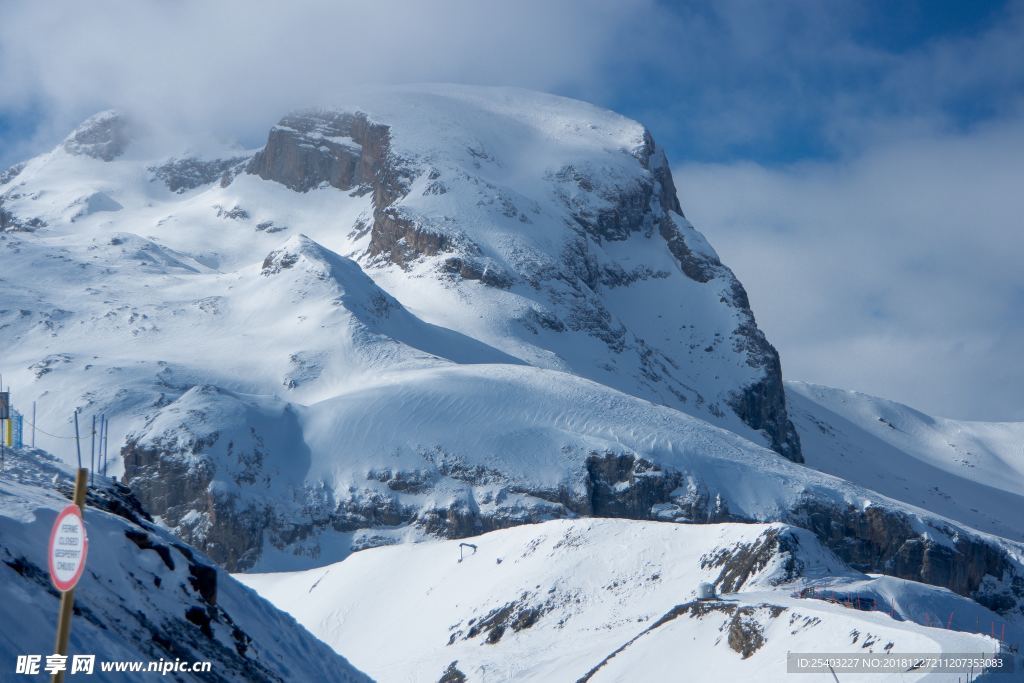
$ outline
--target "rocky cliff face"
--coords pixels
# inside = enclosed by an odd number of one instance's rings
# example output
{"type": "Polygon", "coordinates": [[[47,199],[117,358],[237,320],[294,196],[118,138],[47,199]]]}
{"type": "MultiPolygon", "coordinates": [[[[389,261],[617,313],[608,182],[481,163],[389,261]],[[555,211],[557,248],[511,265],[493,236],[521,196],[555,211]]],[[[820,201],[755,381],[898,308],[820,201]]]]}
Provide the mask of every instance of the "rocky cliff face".
{"type": "Polygon", "coordinates": [[[373,192],[375,203],[383,207],[394,201],[402,190],[401,171],[390,152],[388,126],[369,121],[365,114],[327,111],[298,112],[285,117],[270,131],[266,145],[249,163],[247,172],[282,184],[298,192],[306,192],[325,184],[344,191],[373,192]]]}

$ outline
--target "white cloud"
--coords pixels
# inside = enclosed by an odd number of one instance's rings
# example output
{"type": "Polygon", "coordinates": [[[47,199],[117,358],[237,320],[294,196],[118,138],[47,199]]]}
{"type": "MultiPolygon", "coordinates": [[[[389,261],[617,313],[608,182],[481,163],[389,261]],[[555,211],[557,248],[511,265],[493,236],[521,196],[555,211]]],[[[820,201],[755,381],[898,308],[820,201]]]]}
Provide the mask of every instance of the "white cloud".
{"type": "Polygon", "coordinates": [[[1024,194],[1020,190],[1024,171],[1024,121],[983,128],[969,133],[881,143],[854,160],[770,169],[751,164],[682,166],[675,171],[681,199],[690,218],[701,228],[746,285],[759,323],[781,352],[786,377],[852,388],[895,399],[941,415],[975,419],[1024,419],[1024,229],[1024,194]]]}
{"type": "Polygon", "coordinates": [[[645,23],[660,13],[651,0],[598,0],[582,4],[528,0],[512,3],[481,3],[470,0],[434,0],[430,2],[293,0],[286,3],[245,0],[199,0],[119,2],[27,2],[14,0],[0,4],[0,111],[32,106],[67,130],[85,116],[111,106],[132,112],[159,126],[181,131],[211,131],[240,136],[262,134],[284,111],[331,101],[331,93],[354,83],[453,81],[527,86],[547,90],[600,88],[607,61],[626,36],[642,36],[645,23]]]}

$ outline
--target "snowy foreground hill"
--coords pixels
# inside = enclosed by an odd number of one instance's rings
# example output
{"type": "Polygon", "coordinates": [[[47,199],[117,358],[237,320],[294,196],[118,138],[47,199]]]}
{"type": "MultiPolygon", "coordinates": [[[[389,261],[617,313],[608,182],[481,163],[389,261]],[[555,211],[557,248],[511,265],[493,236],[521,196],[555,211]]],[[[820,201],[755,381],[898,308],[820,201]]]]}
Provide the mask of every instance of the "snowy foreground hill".
{"type": "MultiPolygon", "coordinates": [[[[238,576],[339,651],[350,652],[354,663],[381,681],[735,681],[833,681],[830,672],[787,674],[787,653],[998,652],[1002,646],[994,637],[967,633],[982,623],[1008,640],[1020,640],[1020,626],[1011,624],[1006,636],[1001,617],[952,592],[888,577],[870,576],[851,570],[805,530],[781,525],[723,524],[687,525],[609,519],[548,522],[499,531],[470,539],[476,551],[451,541],[411,544],[363,551],[338,564],[303,572],[238,576]],[[700,582],[713,582],[722,595],[720,600],[696,600],[695,590],[700,582]]],[[[900,672],[841,675],[841,681],[958,681],[956,674],[900,672]]],[[[1013,674],[992,679],[1015,680],[1013,674]]]]}
{"type": "MultiPolygon", "coordinates": [[[[763,601],[671,619],[608,661],[593,676],[607,676],[683,625],[755,617],[766,643],[746,659],[734,649],[714,655],[762,663],[788,649],[846,648],[834,629],[894,629],[886,641],[931,649],[991,642],[910,625],[931,601],[991,622],[1007,624],[1007,642],[1024,620],[1024,559],[1019,426],[968,425],[936,420],[879,399],[783,382],[779,357],[756,325],[744,288],[682,212],[665,156],[642,125],[585,103],[515,89],[417,86],[354,91],[325,107],[284,115],[258,149],[202,147],[167,157],[145,124],[108,111],[88,119],[55,150],[0,173],[0,335],[4,381],[22,413],[37,402],[38,445],[72,462],[72,414],[110,417],[112,468],[161,527],[233,572],[325,571],[351,579],[330,592],[340,606],[376,591],[365,581],[398,567],[389,591],[405,601],[333,626],[324,601],[301,613],[303,623],[375,674],[391,676],[374,654],[388,610],[437,611],[451,626],[502,606],[487,598],[486,582],[508,568],[483,547],[554,543],[562,530],[591,529],[585,518],[618,518],[592,527],[597,581],[615,582],[618,562],[667,542],[660,564],[682,563],[678,582],[633,586],[646,606],[629,625],[652,624],[689,599],[695,581],[710,571],[694,559],[717,548],[716,533],[750,545],[770,528],[799,543],[808,566],[833,562],[844,585],[891,596],[906,622],[790,596],[805,576],[787,576],[763,601]],[[457,610],[420,601],[443,588],[422,583],[447,568],[457,543],[437,539],[472,539],[481,548],[467,585],[480,593],[457,610]],[[781,627],[777,610],[815,614],[827,628],[804,630],[781,627]]],[[[580,585],[586,618],[547,619],[479,647],[476,635],[423,655],[452,634],[433,622],[412,623],[402,672],[425,656],[433,677],[459,659],[447,680],[488,665],[491,645],[505,667],[531,656],[540,634],[574,634],[580,658],[552,675],[582,675],[634,635],[580,585]]],[[[298,616],[309,575],[250,580],[298,616]]],[[[571,568],[554,563],[532,589],[554,593],[571,568]]],[[[531,598],[524,614],[548,604],[531,598]]]]}
{"type": "MultiPolygon", "coordinates": [[[[139,680],[162,676],[158,674],[101,673],[101,662],[211,662],[211,672],[199,674],[168,673],[165,680],[236,683],[313,681],[317,680],[360,683],[370,680],[284,614],[212,564],[210,560],[153,523],[125,487],[103,482],[89,492],[84,513],[90,543],[86,569],[77,589],[68,654],[96,655],[94,674],[68,675],[68,680],[139,680]]],[[[73,483],[71,471],[43,451],[7,451],[0,483],[0,663],[3,681],[49,679],[49,675],[18,676],[13,673],[18,655],[52,655],[60,596],[50,583],[47,567],[47,539],[57,512],[68,504],[73,483]]]]}

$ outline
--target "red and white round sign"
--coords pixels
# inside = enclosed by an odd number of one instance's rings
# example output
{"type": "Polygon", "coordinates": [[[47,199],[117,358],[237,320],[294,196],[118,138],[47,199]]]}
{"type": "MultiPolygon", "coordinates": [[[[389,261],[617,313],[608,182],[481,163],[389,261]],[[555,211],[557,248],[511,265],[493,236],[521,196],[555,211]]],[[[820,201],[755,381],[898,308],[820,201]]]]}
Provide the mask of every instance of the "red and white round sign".
{"type": "Polygon", "coordinates": [[[51,531],[48,554],[50,578],[53,584],[59,591],[65,592],[71,590],[78,582],[84,570],[88,547],[88,541],[82,513],[78,506],[72,503],[63,509],[58,515],[51,531]]]}

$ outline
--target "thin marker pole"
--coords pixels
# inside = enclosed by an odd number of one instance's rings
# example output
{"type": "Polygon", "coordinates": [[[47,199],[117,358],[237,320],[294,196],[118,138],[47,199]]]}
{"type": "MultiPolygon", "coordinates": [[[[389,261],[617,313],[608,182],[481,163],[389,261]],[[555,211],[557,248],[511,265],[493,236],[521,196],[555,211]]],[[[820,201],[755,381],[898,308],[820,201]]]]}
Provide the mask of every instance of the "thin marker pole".
{"type": "Polygon", "coordinates": [[[104,414],[103,419],[102,437],[101,441],[102,445],[103,469],[103,475],[107,477],[107,472],[108,456],[107,456],[109,441],[109,422],[104,414]]]}
{"type": "MultiPolygon", "coordinates": [[[[74,588],[61,593],[60,605],[55,650],[55,654],[62,655],[67,655],[74,601],[74,588]]],[[[83,513],[86,499],[88,471],[80,467],[76,473],[73,501],[83,513]]],[[[61,670],[52,674],[51,683],[63,683],[65,671],[61,670]]]]}
{"type": "Polygon", "coordinates": [[[78,416],[78,410],[76,409],[74,413],[75,437],[76,448],[78,468],[82,469],[80,437],[79,431],[78,416]]]}
{"type": "Polygon", "coordinates": [[[99,440],[98,457],[98,467],[101,473],[101,476],[105,476],[105,470],[103,458],[105,425],[105,415],[101,413],[100,418],[99,440]]]}
{"type": "Polygon", "coordinates": [[[93,413],[92,420],[90,458],[90,485],[94,486],[96,453],[96,417],[93,413]]]}
{"type": "Polygon", "coordinates": [[[104,453],[104,467],[105,475],[109,462],[109,418],[105,423],[104,453]]]}
{"type": "Polygon", "coordinates": [[[36,447],[36,441],[35,437],[36,433],[36,403],[37,402],[33,401],[32,408],[32,426],[31,445],[33,449],[36,447]]]}

